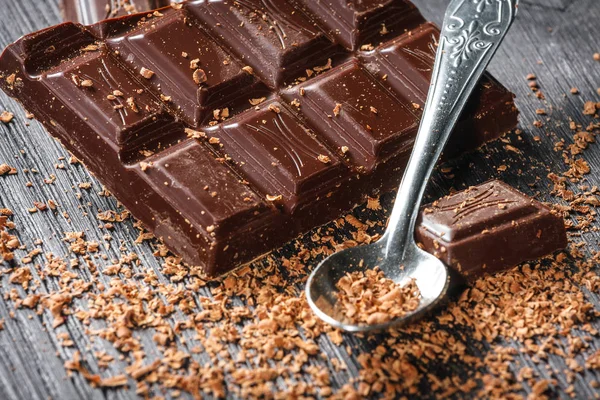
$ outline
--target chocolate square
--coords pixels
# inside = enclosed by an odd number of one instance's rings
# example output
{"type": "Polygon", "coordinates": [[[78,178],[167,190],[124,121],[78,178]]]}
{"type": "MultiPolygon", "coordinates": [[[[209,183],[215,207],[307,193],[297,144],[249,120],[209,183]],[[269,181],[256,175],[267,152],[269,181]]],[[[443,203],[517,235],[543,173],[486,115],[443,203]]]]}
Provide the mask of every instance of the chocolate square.
{"type": "Polygon", "coordinates": [[[376,167],[378,161],[384,160],[388,156],[404,151],[409,152],[417,131],[419,120],[408,99],[402,99],[399,94],[395,96],[369,74],[357,60],[352,60],[296,87],[283,92],[283,96],[288,102],[296,104],[299,111],[311,121],[313,129],[332,144],[354,164],[364,171],[370,171],[376,167]]]}
{"type": "Polygon", "coordinates": [[[242,70],[243,66],[225,51],[191,20],[183,10],[177,10],[169,13],[161,18],[140,24],[138,28],[124,34],[108,39],[106,44],[130,67],[139,73],[143,68],[151,73],[146,80],[162,97],[169,106],[174,108],[184,121],[193,126],[198,126],[212,110],[229,104],[236,98],[247,94],[255,80],[252,75],[242,70]]]}
{"type": "Polygon", "coordinates": [[[292,213],[299,205],[315,203],[320,197],[324,197],[349,175],[348,169],[344,166],[343,162],[314,137],[314,133],[288,110],[278,99],[261,103],[256,109],[250,110],[220,126],[206,131],[208,136],[221,139],[218,146],[229,156],[236,167],[240,169],[250,182],[277,202],[283,204],[286,210],[292,213]]]}

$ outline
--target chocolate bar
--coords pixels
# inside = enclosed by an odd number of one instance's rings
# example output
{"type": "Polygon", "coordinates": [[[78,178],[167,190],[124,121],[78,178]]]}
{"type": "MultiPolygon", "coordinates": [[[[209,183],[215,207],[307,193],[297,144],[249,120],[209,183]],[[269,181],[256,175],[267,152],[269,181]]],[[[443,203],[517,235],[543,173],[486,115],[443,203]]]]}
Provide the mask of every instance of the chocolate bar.
{"type": "MultiPolygon", "coordinates": [[[[223,1],[188,1],[148,13],[126,16],[86,26],[67,22],[26,36],[9,46],[0,57],[0,87],[19,101],[71,152],[82,161],[141,222],[187,263],[202,266],[209,275],[221,274],[273,250],[302,233],[326,223],[363,202],[367,196],[397,189],[418,128],[434,60],[437,27],[425,22],[412,4],[403,0],[321,2],[330,19],[308,2],[253,0],[223,1]],[[353,29],[336,29],[337,19],[350,23],[353,29]]],[[[513,95],[487,74],[475,93],[446,151],[448,155],[474,149],[516,127],[518,113],[513,102],[513,95]]]]}
{"type": "Polygon", "coordinates": [[[430,252],[470,281],[486,273],[492,273],[550,254],[567,246],[566,229],[562,218],[552,213],[550,209],[539,202],[519,192],[503,182],[494,180],[448,196],[424,207],[420,217],[416,238],[426,251],[430,252]]]}

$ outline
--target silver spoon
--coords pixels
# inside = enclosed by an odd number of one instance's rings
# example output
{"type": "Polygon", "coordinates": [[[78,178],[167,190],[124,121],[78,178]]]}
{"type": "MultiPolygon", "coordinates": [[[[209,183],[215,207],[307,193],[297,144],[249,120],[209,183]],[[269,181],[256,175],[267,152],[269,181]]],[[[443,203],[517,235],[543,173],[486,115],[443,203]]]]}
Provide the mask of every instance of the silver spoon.
{"type": "Polygon", "coordinates": [[[420,126],[411,156],[400,186],[386,232],[378,242],[370,245],[347,249],[332,255],[321,262],[309,277],[306,287],[307,300],[317,316],[333,326],[351,332],[366,332],[383,330],[393,326],[398,326],[423,315],[445,297],[449,284],[449,271],[441,261],[418,247],[413,236],[423,195],[431,174],[454,127],[469,97],[510,27],[517,12],[518,0],[452,0],[445,15],[433,72],[431,85],[420,126]],[[336,283],[347,273],[374,268],[379,267],[388,278],[401,285],[407,284],[413,278],[421,294],[420,305],[416,310],[402,317],[377,325],[359,325],[347,322],[335,306],[337,295],[336,283]]]}

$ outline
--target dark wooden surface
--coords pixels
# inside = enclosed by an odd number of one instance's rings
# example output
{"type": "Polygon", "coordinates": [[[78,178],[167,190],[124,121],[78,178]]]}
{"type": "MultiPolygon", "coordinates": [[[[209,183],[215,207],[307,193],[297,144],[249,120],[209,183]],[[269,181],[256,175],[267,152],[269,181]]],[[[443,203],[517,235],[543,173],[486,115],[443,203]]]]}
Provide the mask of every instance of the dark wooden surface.
{"type": "MultiPolygon", "coordinates": [[[[600,50],[600,2],[596,0],[523,0],[515,26],[490,68],[498,79],[518,95],[517,103],[522,112],[521,122],[523,133],[520,139],[513,135],[510,142],[523,153],[507,151],[504,143],[498,142],[481,151],[452,162],[454,169],[452,178],[437,172],[428,192],[429,199],[445,194],[451,188],[460,188],[497,177],[543,200],[554,200],[549,195],[548,170],[561,171],[565,169],[560,154],[553,150],[553,144],[562,138],[569,140],[573,135],[568,128],[568,116],[585,126],[591,121],[581,115],[585,100],[599,100],[596,90],[600,85],[600,64],[592,59],[592,54],[600,50]],[[535,73],[548,101],[544,103],[531,94],[524,77],[529,73],[535,73]],[[543,107],[549,112],[548,121],[534,112],[543,107]],[[535,119],[542,119],[546,125],[539,130],[531,125],[535,119]],[[580,89],[580,96],[568,94],[572,86],[580,89]],[[504,173],[496,170],[502,163],[510,166],[504,173]],[[538,142],[533,139],[534,135],[542,139],[538,142]]],[[[43,239],[42,251],[68,257],[68,245],[61,240],[65,231],[85,231],[88,239],[103,242],[96,215],[98,210],[116,209],[116,200],[97,195],[102,188],[81,166],[56,169],[59,158],[68,154],[36,122],[27,120],[17,104],[0,93],[0,108],[15,112],[15,120],[8,125],[0,124],[0,161],[18,167],[18,175],[0,178],[0,206],[14,209],[19,239],[32,250],[36,239],[43,239]],[[34,201],[54,198],[69,215],[68,220],[60,213],[27,213],[34,201]],[[93,189],[88,191],[77,188],[79,182],[93,182],[93,189]],[[44,184],[43,180],[54,174],[59,178],[51,185],[44,184]],[[23,169],[37,169],[37,173],[22,173],[23,169]],[[33,183],[33,187],[25,187],[28,181],[33,183]]],[[[0,333],[0,399],[61,399],[94,398],[126,399],[135,397],[134,384],[130,390],[106,391],[92,388],[78,373],[68,378],[62,364],[78,349],[83,353],[103,349],[117,358],[119,354],[111,346],[89,339],[83,327],[74,317],[56,331],[49,329],[53,318],[48,311],[38,316],[32,311],[19,310],[11,319],[11,302],[0,296],[0,318],[5,320],[5,328],[0,333]],[[60,345],[56,334],[67,331],[75,342],[75,347],[66,348],[60,345]]],[[[60,21],[59,8],[54,0],[0,0],[0,49],[24,34],[60,21]]],[[[138,253],[145,266],[160,272],[160,262],[152,254],[152,248],[148,244],[134,245],[137,232],[130,221],[119,225],[111,235],[127,248],[138,253]]],[[[357,362],[324,339],[320,339],[321,351],[343,359],[349,366],[348,371],[332,372],[333,387],[338,387],[356,374],[357,362]]],[[[414,0],[429,18],[439,23],[447,0],[414,0]]],[[[595,391],[587,382],[600,376],[588,370],[574,381],[577,398],[590,398],[595,391]]],[[[520,359],[536,369],[542,377],[547,375],[546,366],[558,372],[565,368],[564,362],[554,358],[534,365],[525,354],[520,359]]],[[[594,144],[584,155],[594,171],[600,171],[600,152],[594,144]]],[[[598,233],[589,233],[576,241],[584,240],[590,249],[598,249],[598,233]]],[[[569,384],[559,378],[552,391],[554,396],[568,398],[564,391],[569,384]]],[[[122,373],[125,364],[116,361],[101,375],[108,376],[122,373]]],[[[4,294],[15,287],[4,274],[0,281],[0,292],[4,294]]],[[[141,333],[147,352],[153,353],[152,332],[141,333]]],[[[594,172],[587,177],[588,183],[600,186],[600,177],[594,172]]],[[[57,288],[51,279],[38,291],[43,293],[57,288]]],[[[119,257],[118,245],[105,252],[111,257],[119,257]]],[[[347,344],[361,346],[366,345],[346,335],[347,344]]],[[[597,307],[600,303],[596,294],[588,293],[588,297],[597,307]]],[[[100,371],[93,361],[88,364],[93,373],[100,371]]],[[[193,356],[201,360],[202,354],[193,356]]]]}

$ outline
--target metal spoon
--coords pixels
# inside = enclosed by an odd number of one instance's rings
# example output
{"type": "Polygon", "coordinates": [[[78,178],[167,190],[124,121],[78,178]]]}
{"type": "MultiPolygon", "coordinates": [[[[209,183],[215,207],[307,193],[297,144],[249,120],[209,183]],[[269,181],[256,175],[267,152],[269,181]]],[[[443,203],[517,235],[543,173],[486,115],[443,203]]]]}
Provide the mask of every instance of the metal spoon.
{"type": "Polygon", "coordinates": [[[431,85],[420,126],[411,156],[400,186],[386,232],[379,241],[371,245],[347,249],[332,255],[321,262],[308,279],[306,289],[307,300],[316,314],[327,323],[350,332],[365,332],[382,330],[405,323],[422,315],[434,307],[446,294],[449,284],[449,271],[441,261],[418,247],[413,236],[423,195],[431,174],[454,127],[469,97],[510,27],[517,12],[518,0],[452,0],[445,15],[433,72],[431,85]],[[335,307],[337,295],[336,283],[347,273],[374,268],[379,267],[388,278],[401,285],[414,278],[422,296],[419,307],[411,313],[383,324],[373,325],[359,325],[348,322],[335,307]]]}

